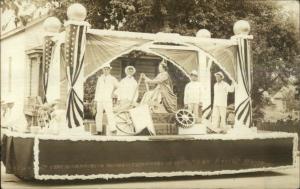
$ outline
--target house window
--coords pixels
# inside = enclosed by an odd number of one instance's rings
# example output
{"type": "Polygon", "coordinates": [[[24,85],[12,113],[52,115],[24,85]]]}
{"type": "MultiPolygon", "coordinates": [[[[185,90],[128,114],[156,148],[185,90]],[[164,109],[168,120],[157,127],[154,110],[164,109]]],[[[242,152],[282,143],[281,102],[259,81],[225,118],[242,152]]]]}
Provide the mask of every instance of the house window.
{"type": "Polygon", "coordinates": [[[32,73],[33,75],[32,71],[33,73],[32,69],[33,71],[32,67],[32,63],[33,65],[32,61],[30,61],[29,68],[29,96],[31,96],[32,95],[31,90],[32,92],[31,88],[32,90],[32,73]]]}
{"type": "Polygon", "coordinates": [[[40,56],[36,55],[33,55],[29,56],[29,58],[27,76],[27,96],[38,96],[39,94],[39,90],[40,86],[39,86],[41,82],[40,73],[40,56]]]}
{"type": "Polygon", "coordinates": [[[29,96],[38,96],[39,77],[39,66],[38,57],[35,57],[31,59],[30,64],[30,68],[29,85],[29,96]]]}

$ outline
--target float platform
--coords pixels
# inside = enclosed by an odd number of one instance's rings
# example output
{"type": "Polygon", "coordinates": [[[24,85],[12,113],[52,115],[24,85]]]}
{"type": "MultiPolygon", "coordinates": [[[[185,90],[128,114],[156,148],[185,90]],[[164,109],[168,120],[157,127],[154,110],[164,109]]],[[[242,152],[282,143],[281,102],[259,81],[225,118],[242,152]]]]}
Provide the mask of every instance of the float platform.
{"type": "Polygon", "coordinates": [[[3,135],[2,142],[2,160],[6,168],[7,173],[13,174],[23,179],[51,180],[94,179],[104,179],[138,177],[160,177],[206,175],[212,175],[229,174],[272,170],[284,168],[289,168],[295,166],[298,140],[297,134],[272,132],[268,133],[259,133],[248,136],[240,135],[238,136],[227,134],[185,135],[186,136],[129,136],[66,136],[22,134],[12,132],[8,132],[3,135]]]}

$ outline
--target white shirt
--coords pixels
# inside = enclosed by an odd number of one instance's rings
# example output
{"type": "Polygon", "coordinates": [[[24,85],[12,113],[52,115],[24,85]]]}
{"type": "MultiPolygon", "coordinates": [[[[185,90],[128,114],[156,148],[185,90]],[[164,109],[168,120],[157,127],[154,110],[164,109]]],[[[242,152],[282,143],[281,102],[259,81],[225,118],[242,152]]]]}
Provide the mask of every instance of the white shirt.
{"type": "Polygon", "coordinates": [[[118,87],[118,80],[114,77],[110,75],[104,76],[106,75],[101,75],[98,79],[96,87],[95,97],[94,100],[97,101],[104,101],[111,102],[112,100],[112,94],[114,90],[114,89],[118,87]]]}
{"type": "Polygon", "coordinates": [[[198,104],[202,102],[201,93],[202,95],[202,90],[203,90],[200,82],[196,81],[191,81],[185,86],[184,97],[184,102],[185,106],[187,104],[196,103],[198,104]]]}
{"type": "Polygon", "coordinates": [[[227,106],[227,100],[228,92],[232,92],[234,91],[234,87],[232,84],[231,86],[227,83],[223,81],[219,82],[221,83],[215,83],[214,88],[214,106],[228,107],[227,106]]]}
{"type": "Polygon", "coordinates": [[[119,86],[116,92],[117,96],[118,96],[118,100],[127,100],[131,101],[132,100],[136,101],[138,96],[138,92],[136,92],[137,88],[137,82],[134,77],[130,76],[127,76],[121,80],[119,84],[119,86]],[[135,97],[132,96],[136,95],[135,96],[135,97]],[[134,94],[135,93],[137,94],[134,94]]]}

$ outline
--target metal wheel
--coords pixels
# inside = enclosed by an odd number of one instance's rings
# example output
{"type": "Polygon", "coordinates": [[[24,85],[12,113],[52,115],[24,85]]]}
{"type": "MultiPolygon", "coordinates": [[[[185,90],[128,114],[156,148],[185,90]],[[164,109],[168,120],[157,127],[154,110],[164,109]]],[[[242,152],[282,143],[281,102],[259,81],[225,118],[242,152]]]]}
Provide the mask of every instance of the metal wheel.
{"type": "Polygon", "coordinates": [[[130,117],[130,115],[128,111],[124,111],[120,112],[115,115],[116,121],[116,128],[120,131],[124,133],[129,135],[133,135],[136,134],[135,131],[135,129],[132,121],[130,117]]]}
{"type": "Polygon", "coordinates": [[[195,119],[192,113],[189,111],[185,109],[181,109],[177,111],[175,115],[176,120],[179,126],[180,127],[184,128],[188,128],[193,126],[195,122],[195,119]]]}

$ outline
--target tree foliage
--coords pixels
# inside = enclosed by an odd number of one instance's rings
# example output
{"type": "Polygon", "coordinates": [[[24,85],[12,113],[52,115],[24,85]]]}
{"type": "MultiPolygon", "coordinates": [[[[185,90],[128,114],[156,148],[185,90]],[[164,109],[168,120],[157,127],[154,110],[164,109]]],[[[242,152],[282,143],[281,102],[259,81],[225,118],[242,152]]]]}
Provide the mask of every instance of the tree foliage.
{"type": "MultiPolygon", "coordinates": [[[[287,81],[292,74],[300,79],[299,72],[300,63],[299,58],[300,52],[299,32],[292,20],[296,17],[283,8],[275,1],[228,0],[75,0],[59,1],[59,7],[51,12],[63,21],[67,19],[66,14],[66,10],[69,5],[76,2],[82,3],[88,9],[87,21],[91,24],[93,28],[123,30],[130,31],[155,33],[160,31],[178,33],[182,35],[190,35],[194,36],[198,30],[204,28],[209,30],[214,38],[229,38],[234,35],[232,29],[233,25],[236,21],[241,19],[248,20],[251,26],[251,30],[250,34],[255,37],[252,41],[253,59],[253,67],[254,83],[252,96],[254,100],[255,110],[259,110],[262,98],[261,92],[267,90],[277,85],[275,81],[279,77],[282,81],[287,81]]],[[[286,85],[284,82],[280,85],[286,85]]]]}

